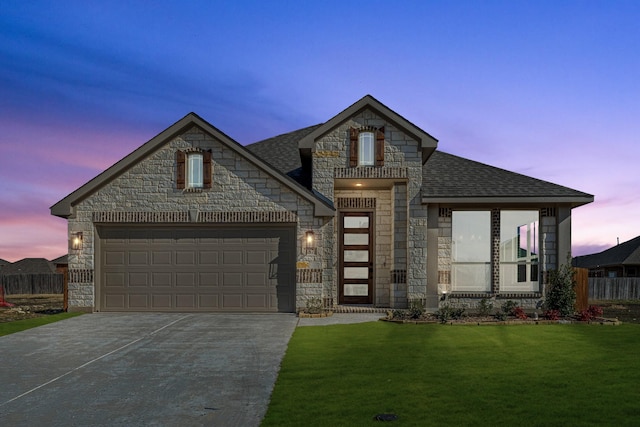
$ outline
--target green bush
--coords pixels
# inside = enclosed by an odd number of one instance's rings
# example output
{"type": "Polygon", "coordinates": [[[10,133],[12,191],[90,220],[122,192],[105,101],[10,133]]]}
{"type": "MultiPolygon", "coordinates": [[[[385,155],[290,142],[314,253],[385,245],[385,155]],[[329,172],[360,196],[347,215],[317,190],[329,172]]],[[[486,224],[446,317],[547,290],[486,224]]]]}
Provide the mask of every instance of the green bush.
{"type": "Polygon", "coordinates": [[[465,312],[465,308],[457,308],[453,307],[448,304],[443,305],[435,314],[436,318],[442,323],[445,323],[450,320],[455,320],[459,319],[463,317],[465,312]]]}
{"type": "Polygon", "coordinates": [[[412,319],[418,319],[423,316],[425,309],[424,311],[424,306],[420,300],[419,299],[415,299],[410,301],[408,312],[408,316],[412,319]]]}
{"type": "Polygon", "coordinates": [[[561,316],[568,316],[573,314],[576,299],[575,284],[575,271],[571,264],[570,259],[566,264],[564,264],[557,270],[551,270],[548,274],[549,282],[547,286],[545,298],[545,306],[546,310],[557,310],[561,316]]]}
{"type": "Polygon", "coordinates": [[[486,298],[482,298],[479,303],[478,307],[478,311],[479,315],[484,316],[488,316],[491,312],[493,308],[493,302],[486,298]]]}

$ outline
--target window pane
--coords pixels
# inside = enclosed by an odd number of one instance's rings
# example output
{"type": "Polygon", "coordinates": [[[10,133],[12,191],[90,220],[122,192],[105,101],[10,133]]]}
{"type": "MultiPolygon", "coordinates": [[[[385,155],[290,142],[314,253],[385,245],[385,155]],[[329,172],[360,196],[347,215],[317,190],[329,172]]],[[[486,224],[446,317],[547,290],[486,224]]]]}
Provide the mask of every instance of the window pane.
{"type": "Polygon", "coordinates": [[[368,267],[344,267],[344,279],[369,279],[368,267]]]}
{"type": "Polygon", "coordinates": [[[490,211],[454,211],[452,214],[452,262],[490,262],[491,258],[490,211]]]}
{"type": "Polygon", "coordinates": [[[530,292],[539,290],[538,265],[539,215],[538,211],[511,211],[505,210],[500,213],[501,218],[500,223],[500,291],[515,291],[530,292]]]}
{"type": "Polygon", "coordinates": [[[452,262],[452,285],[454,291],[483,292],[490,290],[491,276],[491,224],[489,211],[452,211],[452,246],[451,250],[452,262]]]}
{"type": "Polygon", "coordinates": [[[359,135],[359,148],[358,152],[359,156],[359,165],[374,165],[374,136],[373,132],[361,132],[359,135]]]}
{"type": "Polygon", "coordinates": [[[474,292],[485,292],[489,290],[491,267],[490,263],[470,264],[468,263],[452,264],[452,276],[453,290],[457,291],[474,292]]]}
{"type": "Polygon", "coordinates": [[[361,217],[349,216],[345,216],[344,219],[344,228],[368,228],[369,226],[369,217],[367,216],[361,217]]]}
{"type": "Polygon", "coordinates": [[[365,250],[344,250],[344,262],[369,262],[369,251],[365,250]]]}
{"type": "Polygon", "coordinates": [[[344,236],[344,245],[368,245],[369,243],[369,234],[365,233],[366,234],[361,234],[345,233],[344,236]]]}
{"type": "Polygon", "coordinates": [[[367,296],[368,294],[368,285],[364,284],[345,284],[344,287],[344,295],[347,296],[367,296]]]}
{"type": "Polygon", "coordinates": [[[198,188],[203,186],[203,155],[199,153],[192,153],[188,155],[187,175],[188,179],[187,184],[188,187],[194,187],[198,188]]]}

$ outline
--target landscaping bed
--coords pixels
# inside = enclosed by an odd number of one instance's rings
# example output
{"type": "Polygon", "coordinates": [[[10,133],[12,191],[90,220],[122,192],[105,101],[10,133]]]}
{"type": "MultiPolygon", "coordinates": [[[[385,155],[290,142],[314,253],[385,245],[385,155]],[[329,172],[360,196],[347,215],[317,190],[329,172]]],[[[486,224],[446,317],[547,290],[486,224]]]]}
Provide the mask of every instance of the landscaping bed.
{"type": "Polygon", "coordinates": [[[34,295],[20,294],[18,295],[5,295],[5,301],[13,305],[13,307],[0,307],[0,323],[47,316],[63,312],[63,294],[40,294],[34,295]]]}

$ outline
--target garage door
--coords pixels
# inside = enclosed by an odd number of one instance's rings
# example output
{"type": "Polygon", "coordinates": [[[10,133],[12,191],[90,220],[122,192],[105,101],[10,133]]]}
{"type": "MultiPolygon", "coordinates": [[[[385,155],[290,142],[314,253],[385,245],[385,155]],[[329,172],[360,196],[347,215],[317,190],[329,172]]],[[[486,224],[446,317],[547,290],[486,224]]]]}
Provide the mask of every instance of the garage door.
{"type": "Polygon", "coordinates": [[[261,227],[221,228],[188,227],[183,228],[106,226],[99,227],[99,280],[96,290],[100,311],[203,311],[292,312],[295,308],[295,226],[277,227],[266,225],[261,227]]]}

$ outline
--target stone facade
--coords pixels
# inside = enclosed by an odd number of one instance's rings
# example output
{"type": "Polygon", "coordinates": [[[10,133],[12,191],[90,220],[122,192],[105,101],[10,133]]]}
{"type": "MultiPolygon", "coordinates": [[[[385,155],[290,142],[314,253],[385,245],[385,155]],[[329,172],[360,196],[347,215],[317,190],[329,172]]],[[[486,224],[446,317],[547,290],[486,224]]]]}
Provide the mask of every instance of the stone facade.
{"type": "MultiPolygon", "coordinates": [[[[153,150],[137,157],[137,151],[127,157],[134,160],[125,167],[114,165],[119,173],[103,180],[77,199],[67,198],[71,213],[53,213],[68,218],[70,236],[81,231],[83,238],[82,250],[69,249],[69,305],[72,309],[91,310],[96,308],[96,276],[97,226],[108,224],[160,224],[166,226],[232,224],[287,224],[297,229],[295,305],[298,310],[305,308],[310,299],[321,299],[326,307],[340,303],[340,213],[365,212],[373,214],[373,306],[404,309],[416,301],[433,311],[444,303],[474,308],[482,298],[496,299],[498,305],[503,300],[512,299],[529,308],[539,306],[544,291],[543,282],[535,292],[505,293],[500,289],[500,214],[503,209],[539,210],[540,214],[539,276],[559,265],[570,250],[571,202],[549,203],[539,198],[530,203],[528,196],[511,199],[498,195],[490,201],[481,197],[464,196],[433,201],[425,197],[428,157],[437,146],[437,141],[373,99],[366,97],[298,141],[304,171],[310,173],[311,189],[305,188],[246,151],[231,146],[234,142],[197,117],[174,133],[171,127],[153,150]],[[459,210],[487,210],[491,217],[491,284],[485,293],[457,293],[452,278],[452,212],[459,210]],[[211,186],[203,189],[179,189],[177,152],[211,153],[211,186]],[[350,161],[351,129],[373,130],[384,137],[382,166],[354,166],[350,161]],[[312,231],[315,239],[313,248],[305,248],[305,234],[312,231]],[[318,203],[327,205],[318,215],[318,203]]],[[[456,170],[441,181],[454,180],[465,171],[456,170]]]]}
{"type": "MultiPolygon", "coordinates": [[[[95,226],[99,223],[179,224],[257,223],[295,223],[298,233],[299,249],[307,230],[317,230],[318,249],[313,253],[298,252],[298,259],[313,269],[321,268],[323,263],[323,229],[326,225],[321,218],[314,217],[312,205],[243,157],[228,149],[219,141],[196,126],[174,139],[75,206],[75,214],[68,223],[70,233],[83,232],[83,250],[71,250],[69,256],[70,281],[69,286],[69,305],[71,309],[92,310],[95,306],[95,226]],[[212,151],[212,188],[192,191],[176,189],[176,151],[194,148],[212,151]]],[[[303,307],[306,295],[320,295],[322,291],[321,284],[307,282],[297,284],[297,305],[303,307]]]]}

